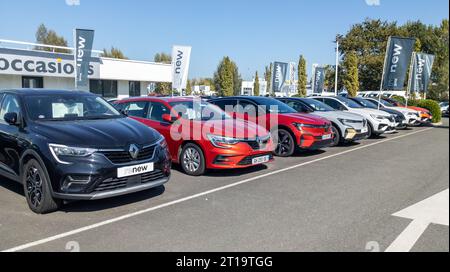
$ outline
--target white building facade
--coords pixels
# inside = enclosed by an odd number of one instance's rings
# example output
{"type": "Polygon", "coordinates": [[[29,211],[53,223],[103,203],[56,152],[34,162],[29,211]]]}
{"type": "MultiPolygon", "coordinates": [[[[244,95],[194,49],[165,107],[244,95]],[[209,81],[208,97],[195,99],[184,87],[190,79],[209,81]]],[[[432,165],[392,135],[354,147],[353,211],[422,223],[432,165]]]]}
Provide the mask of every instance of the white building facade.
{"type": "MultiPolygon", "coordinates": [[[[242,81],[241,91],[241,95],[246,96],[254,96],[254,87],[255,79],[251,80],[253,81],[242,81]]],[[[259,95],[261,96],[265,96],[269,94],[268,91],[268,83],[264,79],[260,79],[259,82],[259,95]]]]}
{"type": "MultiPolygon", "coordinates": [[[[0,89],[33,88],[60,89],[75,89],[74,55],[70,54],[49,52],[40,50],[5,47],[0,43],[0,89]]],[[[170,64],[163,64],[150,62],[93,57],[90,64],[89,81],[89,91],[107,98],[123,98],[133,96],[143,96],[147,95],[151,89],[152,83],[161,82],[172,82],[172,73],[170,64]]]]}

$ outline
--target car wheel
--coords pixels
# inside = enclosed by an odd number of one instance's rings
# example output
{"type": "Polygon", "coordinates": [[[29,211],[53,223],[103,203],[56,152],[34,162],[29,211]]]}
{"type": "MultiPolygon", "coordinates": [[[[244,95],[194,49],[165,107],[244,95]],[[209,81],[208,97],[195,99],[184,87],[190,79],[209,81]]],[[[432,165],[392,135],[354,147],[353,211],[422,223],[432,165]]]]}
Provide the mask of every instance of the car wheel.
{"type": "Polygon", "coordinates": [[[59,209],[61,205],[62,201],[52,197],[50,181],[47,178],[46,172],[39,162],[33,159],[32,159],[26,163],[23,169],[22,179],[24,187],[25,195],[29,206],[32,211],[38,214],[45,214],[53,212],[59,209]]]}
{"type": "Polygon", "coordinates": [[[180,161],[184,172],[189,175],[194,176],[199,176],[204,174],[206,170],[205,159],[204,155],[201,149],[196,144],[189,143],[184,146],[180,155],[180,161]]]}
{"type": "Polygon", "coordinates": [[[338,128],[333,125],[332,127],[333,137],[333,142],[331,146],[332,147],[338,146],[341,142],[341,136],[338,128]]]}
{"type": "Polygon", "coordinates": [[[373,135],[374,137],[373,133],[373,129],[371,124],[369,122],[368,127],[368,129],[367,138],[371,138],[373,135]]]}
{"type": "Polygon", "coordinates": [[[289,131],[283,129],[279,129],[275,134],[277,146],[274,152],[276,156],[283,157],[288,157],[293,155],[295,151],[295,142],[293,137],[289,131]]]}

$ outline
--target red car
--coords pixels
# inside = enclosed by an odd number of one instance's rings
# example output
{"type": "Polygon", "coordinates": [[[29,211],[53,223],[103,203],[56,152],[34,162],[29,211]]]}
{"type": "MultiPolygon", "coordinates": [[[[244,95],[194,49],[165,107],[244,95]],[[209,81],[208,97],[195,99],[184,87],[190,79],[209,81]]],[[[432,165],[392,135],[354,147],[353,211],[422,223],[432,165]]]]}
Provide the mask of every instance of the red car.
{"type": "Polygon", "coordinates": [[[220,109],[212,104],[191,98],[169,98],[141,97],[115,101],[115,106],[124,113],[161,133],[166,138],[173,163],[179,163],[187,175],[198,176],[204,174],[207,169],[227,169],[244,168],[269,162],[273,160],[272,152],[274,147],[269,131],[255,124],[239,120],[235,120],[220,109]]]}
{"type": "Polygon", "coordinates": [[[209,101],[236,118],[242,119],[256,123],[264,127],[271,132],[275,139],[277,146],[275,150],[275,155],[282,157],[287,157],[294,154],[296,147],[301,149],[312,150],[321,148],[331,146],[333,142],[332,126],[330,121],[322,118],[300,113],[283,103],[275,99],[266,97],[248,97],[229,97],[216,99],[209,101]]]}

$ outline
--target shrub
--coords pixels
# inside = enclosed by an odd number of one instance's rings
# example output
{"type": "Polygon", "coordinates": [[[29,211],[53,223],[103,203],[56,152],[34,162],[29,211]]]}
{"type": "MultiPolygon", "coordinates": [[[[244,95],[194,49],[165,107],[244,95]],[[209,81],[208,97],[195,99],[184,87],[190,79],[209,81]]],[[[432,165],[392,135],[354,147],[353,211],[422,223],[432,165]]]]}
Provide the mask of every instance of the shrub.
{"type": "Polygon", "coordinates": [[[430,111],[433,116],[433,120],[432,121],[433,123],[437,123],[441,121],[442,119],[442,115],[441,110],[439,105],[436,101],[427,99],[428,100],[418,100],[415,106],[427,109],[430,111]]]}
{"type": "Polygon", "coordinates": [[[404,97],[400,96],[397,96],[395,95],[391,97],[392,99],[397,101],[403,104],[406,104],[406,100],[404,97]]]}

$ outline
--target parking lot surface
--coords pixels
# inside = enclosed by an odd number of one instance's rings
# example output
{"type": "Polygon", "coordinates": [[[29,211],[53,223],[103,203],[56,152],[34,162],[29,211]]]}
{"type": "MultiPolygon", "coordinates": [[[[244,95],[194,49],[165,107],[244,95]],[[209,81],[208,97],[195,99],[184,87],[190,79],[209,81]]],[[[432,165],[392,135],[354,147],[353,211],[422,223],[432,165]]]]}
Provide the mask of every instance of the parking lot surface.
{"type": "Polygon", "coordinates": [[[434,128],[424,127],[411,129],[354,144],[312,152],[298,153],[292,158],[277,158],[274,163],[246,170],[208,172],[204,177],[188,177],[175,167],[171,181],[165,186],[148,191],[112,199],[90,202],[76,202],[68,204],[59,212],[42,216],[33,214],[27,207],[21,186],[5,179],[0,178],[0,250],[25,251],[67,251],[74,248],[83,251],[329,251],[383,251],[387,250],[412,251],[449,251],[448,202],[449,174],[449,137],[448,118],[442,126],[434,128]]]}

